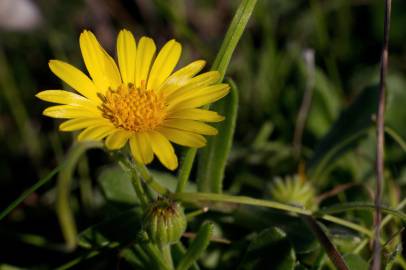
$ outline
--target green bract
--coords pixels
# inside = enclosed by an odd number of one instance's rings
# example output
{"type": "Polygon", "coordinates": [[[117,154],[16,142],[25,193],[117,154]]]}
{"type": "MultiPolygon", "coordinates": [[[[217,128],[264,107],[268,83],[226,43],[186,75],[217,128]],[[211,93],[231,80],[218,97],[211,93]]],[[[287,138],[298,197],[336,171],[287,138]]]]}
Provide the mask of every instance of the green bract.
{"type": "Polygon", "coordinates": [[[159,198],[150,205],[145,214],[144,223],[144,229],[146,230],[151,241],[158,244],[172,244],[177,242],[185,231],[187,225],[187,221],[182,207],[179,203],[166,198],[159,198]]]}

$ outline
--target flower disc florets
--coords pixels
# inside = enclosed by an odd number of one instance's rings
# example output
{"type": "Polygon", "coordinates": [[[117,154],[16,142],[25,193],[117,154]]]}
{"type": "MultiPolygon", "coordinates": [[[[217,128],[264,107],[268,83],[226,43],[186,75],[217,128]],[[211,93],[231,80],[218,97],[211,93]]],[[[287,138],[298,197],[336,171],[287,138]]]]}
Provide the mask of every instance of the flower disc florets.
{"type": "Polygon", "coordinates": [[[135,88],[133,84],[119,86],[116,90],[109,89],[105,96],[101,96],[103,103],[101,107],[103,117],[108,119],[118,128],[122,128],[129,131],[142,132],[152,130],[161,124],[165,117],[166,113],[166,107],[164,98],[162,94],[158,94],[152,90],[147,90],[144,88],[135,88]]]}

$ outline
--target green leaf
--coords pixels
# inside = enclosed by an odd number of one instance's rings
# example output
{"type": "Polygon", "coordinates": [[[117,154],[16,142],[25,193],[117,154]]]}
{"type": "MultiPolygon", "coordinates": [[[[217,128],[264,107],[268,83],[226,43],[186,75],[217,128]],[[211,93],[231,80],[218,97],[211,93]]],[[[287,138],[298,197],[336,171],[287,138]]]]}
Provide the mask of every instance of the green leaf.
{"type": "Polygon", "coordinates": [[[406,118],[406,108],[404,105],[406,101],[406,94],[404,90],[406,86],[406,81],[403,74],[391,74],[387,79],[387,86],[388,90],[387,99],[387,104],[385,116],[385,124],[393,128],[400,134],[402,138],[406,138],[406,127],[403,120],[406,118]]]}
{"type": "Polygon", "coordinates": [[[139,201],[133,187],[129,174],[124,171],[120,168],[115,166],[116,167],[108,167],[104,169],[100,174],[98,180],[100,186],[102,190],[104,196],[107,202],[115,206],[120,209],[123,208],[129,208],[133,207],[139,203],[139,201]]]}
{"type": "Polygon", "coordinates": [[[251,241],[245,254],[243,260],[238,269],[264,269],[287,270],[292,270],[295,268],[296,258],[295,252],[287,238],[285,233],[280,229],[275,227],[271,227],[261,232],[251,241]]]}
{"type": "MultiPolygon", "coordinates": [[[[120,252],[120,256],[126,260],[134,269],[148,269],[147,263],[145,262],[144,257],[140,256],[140,254],[136,254],[138,250],[134,248],[126,248],[120,252]]],[[[146,255],[144,252],[143,255],[146,255]]],[[[142,249],[141,252],[143,252],[142,249]]]]}
{"type": "MultiPolygon", "coordinates": [[[[178,184],[178,179],[174,176],[171,174],[151,169],[149,171],[157,182],[163,186],[164,186],[169,190],[173,192],[175,192],[176,189],[178,184]]],[[[187,192],[196,192],[197,188],[195,183],[187,182],[185,187],[184,185],[183,189],[187,192]]]]}
{"type": "Polygon", "coordinates": [[[218,135],[208,138],[207,146],[201,150],[201,154],[199,157],[199,163],[197,177],[198,188],[200,191],[209,192],[222,193],[224,173],[229,153],[231,149],[238,111],[238,91],[233,81],[231,80],[227,80],[231,87],[229,95],[213,105],[212,108],[220,114],[225,116],[225,120],[215,125],[218,131],[218,135]]]}
{"type": "Polygon", "coordinates": [[[367,262],[360,256],[356,254],[347,254],[343,256],[350,270],[368,270],[369,268],[369,266],[367,262]]]}
{"type": "Polygon", "coordinates": [[[217,55],[212,67],[212,69],[220,71],[222,76],[220,80],[222,80],[226,71],[230,61],[233,53],[245,29],[253,11],[256,4],[257,0],[242,0],[235,14],[227,32],[219,52],[217,55]]]}
{"type": "MultiPolygon", "coordinates": [[[[186,249],[182,243],[182,242],[179,241],[171,247],[172,254],[175,265],[177,265],[184,256],[186,253],[186,249]]],[[[195,261],[190,267],[191,270],[198,270],[200,269],[197,263],[195,261]]]]}
{"type": "MultiPolygon", "coordinates": [[[[371,203],[359,202],[352,202],[348,203],[343,203],[323,208],[317,211],[314,215],[318,216],[320,215],[337,213],[349,211],[354,210],[375,211],[375,205],[371,203]]],[[[406,214],[401,211],[389,207],[383,206],[381,206],[381,211],[399,218],[406,222],[406,214]]]]}
{"type": "Polygon", "coordinates": [[[181,260],[176,268],[176,270],[186,270],[190,268],[193,264],[201,255],[206,249],[209,244],[211,235],[212,235],[213,231],[213,224],[211,223],[206,223],[201,226],[195,238],[187,250],[185,254],[181,260]]]}
{"type": "MultiPolygon", "coordinates": [[[[211,69],[219,71],[221,74],[221,79],[218,81],[222,81],[227,70],[230,61],[236,47],[245,29],[255,7],[257,0],[242,0],[238,8],[228,29],[225,37],[222,43],[220,50],[217,55],[211,69]]],[[[191,171],[197,151],[197,148],[191,148],[187,150],[187,151],[184,159],[180,168],[179,183],[182,185],[188,181],[190,176],[191,171]]],[[[184,190],[178,187],[177,192],[181,192],[184,190]]]]}
{"type": "Polygon", "coordinates": [[[371,119],[377,108],[378,93],[378,89],[375,85],[364,90],[349,107],[342,112],[329,131],[323,138],[317,147],[313,156],[309,163],[311,177],[317,179],[326,167],[341,156],[344,153],[365,133],[367,129],[371,127],[373,123],[371,119]]]}
{"type": "Polygon", "coordinates": [[[96,225],[90,227],[83,231],[79,235],[79,245],[85,248],[114,247],[121,244],[127,244],[137,239],[138,233],[142,224],[142,213],[140,208],[138,207],[125,211],[114,217],[106,220],[96,225]]]}
{"type": "Polygon", "coordinates": [[[339,112],[339,102],[341,98],[339,94],[339,91],[320,69],[315,69],[315,79],[314,92],[307,122],[307,126],[315,135],[319,137],[325,134],[331,126],[332,123],[336,118],[339,112]]]}

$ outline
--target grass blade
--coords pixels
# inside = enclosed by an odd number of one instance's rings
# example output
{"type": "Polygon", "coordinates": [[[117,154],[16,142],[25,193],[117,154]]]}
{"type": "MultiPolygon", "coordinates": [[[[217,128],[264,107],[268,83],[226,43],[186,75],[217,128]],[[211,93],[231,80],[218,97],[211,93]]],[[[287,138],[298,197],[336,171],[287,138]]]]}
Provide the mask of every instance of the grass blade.
{"type": "Polygon", "coordinates": [[[229,153],[232,145],[234,132],[236,124],[238,109],[238,91],[235,84],[232,80],[227,80],[231,87],[231,91],[229,95],[214,105],[215,109],[214,110],[225,116],[226,120],[214,126],[218,129],[219,134],[216,136],[208,138],[207,146],[201,151],[201,155],[199,158],[199,162],[197,178],[198,188],[200,191],[207,192],[222,193],[224,173],[229,153]]]}
{"type": "Polygon", "coordinates": [[[201,255],[207,247],[210,241],[210,238],[212,234],[213,230],[213,224],[209,223],[204,223],[201,227],[198,232],[196,237],[191,244],[186,253],[179,263],[179,264],[176,269],[177,270],[186,270],[190,268],[193,264],[201,255]]]}
{"type": "MultiPolygon", "coordinates": [[[[231,59],[233,53],[243,33],[252,14],[254,8],[256,4],[257,0],[242,0],[235,14],[224,39],[219,52],[216,57],[211,70],[216,70],[220,72],[221,76],[220,81],[222,81],[231,59]]],[[[181,183],[185,183],[188,181],[197,151],[197,148],[191,148],[186,151],[185,157],[180,168],[179,181],[181,183]]],[[[182,189],[178,189],[179,193],[183,191],[182,189]]]]}

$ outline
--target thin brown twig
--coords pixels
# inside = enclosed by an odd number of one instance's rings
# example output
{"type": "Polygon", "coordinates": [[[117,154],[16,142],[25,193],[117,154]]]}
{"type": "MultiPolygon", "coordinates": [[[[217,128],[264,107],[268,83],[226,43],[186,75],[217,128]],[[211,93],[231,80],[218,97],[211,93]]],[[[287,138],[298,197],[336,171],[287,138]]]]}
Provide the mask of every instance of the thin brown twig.
{"type": "Polygon", "coordinates": [[[356,183],[345,183],[347,184],[343,184],[339,185],[328,191],[323,193],[316,197],[317,204],[324,200],[328,198],[332,197],[346,190],[355,186],[360,185],[356,183]]]}
{"type": "Polygon", "coordinates": [[[376,132],[377,136],[376,153],[376,179],[375,202],[375,235],[373,245],[373,259],[371,267],[372,270],[381,270],[381,255],[380,232],[381,222],[382,216],[380,207],[382,195],[382,189],[384,177],[384,123],[385,101],[385,88],[388,65],[388,50],[391,9],[391,0],[385,0],[384,34],[384,38],[382,51],[380,73],[379,96],[377,118],[377,128],[376,132]]]}
{"type": "Polygon", "coordinates": [[[319,203],[328,198],[333,197],[342,192],[348,189],[354,187],[358,187],[356,186],[363,188],[366,192],[371,200],[375,199],[374,198],[374,192],[372,188],[367,185],[359,183],[349,183],[345,184],[342,184],[337,186],[332,189],[321,194],[316,197],[316,202],[319,203]]]}

